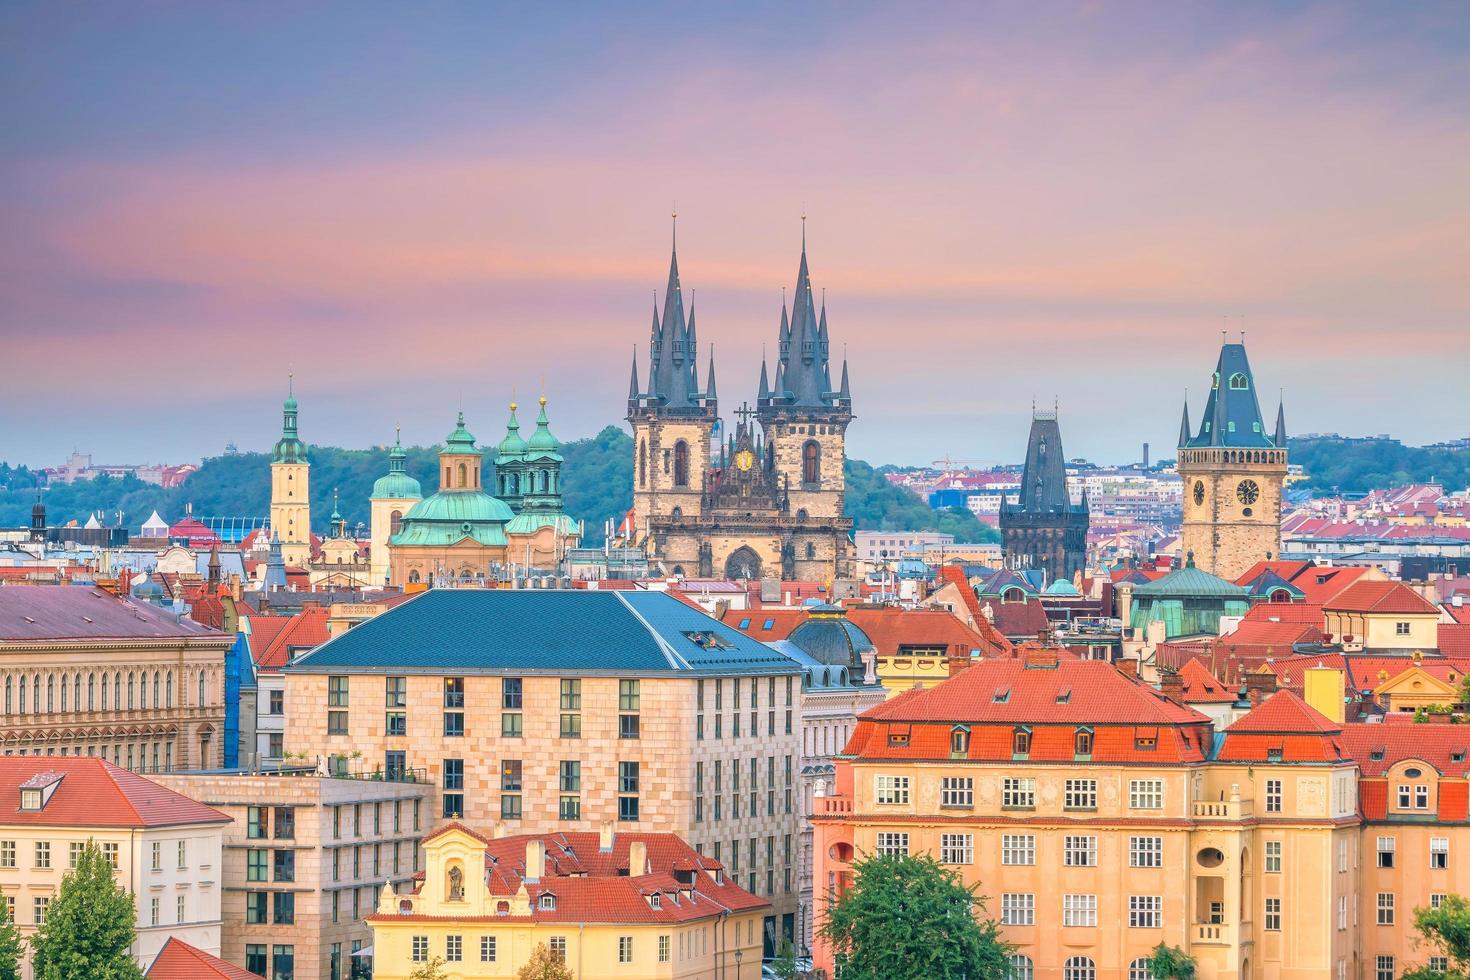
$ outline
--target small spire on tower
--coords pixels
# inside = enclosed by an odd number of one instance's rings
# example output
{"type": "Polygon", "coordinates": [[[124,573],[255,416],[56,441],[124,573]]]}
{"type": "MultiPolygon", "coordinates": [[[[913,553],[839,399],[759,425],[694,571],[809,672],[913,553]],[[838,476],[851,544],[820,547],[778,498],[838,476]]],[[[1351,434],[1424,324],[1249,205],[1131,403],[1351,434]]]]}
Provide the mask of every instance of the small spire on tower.
{"type": "Polygon", "coordinates": [[[712,344],[710,350],[709,364],[707,374],[707,389],[704,400],[708,403],[714,403],[717,397],[714,350],[714,346],[712,344]]]}
{"type": "Polygon", "coordinates": [[[1181,448],[1186,446],[1191,438],[1189,417],[1188,410],[1188,398],[1186,393],[1183,409],[1178,445],[1181,448]]]}
{"type": "Polygon", "coordinates": [[[1284,417],[1284,391],[1279,395],[1278,410],[1275,426],[1275,431],[1273,441],[1277,448],[1286,448],[1287,444],[1287,435],[1284,417]]]}

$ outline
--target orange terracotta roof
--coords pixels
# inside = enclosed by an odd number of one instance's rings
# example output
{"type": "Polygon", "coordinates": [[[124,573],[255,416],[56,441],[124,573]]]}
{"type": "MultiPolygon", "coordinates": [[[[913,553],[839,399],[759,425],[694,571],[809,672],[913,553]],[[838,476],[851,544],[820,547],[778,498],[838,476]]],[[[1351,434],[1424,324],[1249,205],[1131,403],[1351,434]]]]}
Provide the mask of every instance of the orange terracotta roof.
{"type": "Polygon", "coordinates": [[[1373,723],[1357,723],[1344,726],[1344,738],[1364,777],[1381,777],[1397,764],[1410,760],[1421,761],[1436,769],[1441,776],[1463,779],[1470,770],[1470,727],[1443,723],[1392,725],[1373,723]]]}
{"type": "Polygon", "coordinates": [[[1361,581],[1349,587],[1323,605],[1327,611],[1332,611],[1393,614],[1438,614],[1438,608],[1409,586],[1398,581],[1361,581]]]}
{"type": "Polygon", "coordinates": [[[723,623],[739,630],[752,638],[765,642],[785,640],[794,629],[805,621],[808,615],[806,609],[781,609],[769,608],[738,610],[728,609],[720,619],[723,623]]]}
{"type": "Polygon", "coordinates": [[[946,609],[906,609],[890,606],[856,606],[850,608],[847,617],[871,639],[879,657],[890,657],[903,654],[906,648],[936,648],[946,651],[967,654],[972,650],[979,650],[982,657],[1009,656],[1010,644],[994,630],[984,636],[946,609]]]}
{"type": "Polygon", "coordinates": [[[182,941],[170,935],[145,975],[152,980],[259,980],[258,976],[182,941]]]}
{"type": "Polygon", "coordinates": [[[2,756],[0,764],[0,822],[15,825],[86,827],[161,827],[230,822],[231,817],[131,772],[94,757],[2,756]],[[29,781],[44,782],[57,775],[61,779],[40,811],[20,809],[21,785],[29,781]]]}
{"type": "Polygon", "coordinates": [[[1313,563],[1309,561],[1264,560],[1259,561],[1234,581],[1236,585],[1246,586],[1264,572],[1271,571],[1288,582],[1292,581],[1293,577],[1313,567],[1313,563]]]}
{"type": "Polygon", "coordinates": [[[290,617],[263,648],[257,648],[252,644],[257,667],[265,669],[282,668],[292,657],[320,645],[330,639],[327,624],[329,610],[317,608],[304,610],[290,617]]]}
{"type": "Polygon", "coordinates": [[[1321,603],[1259,603],[1251,607],[1241,622],[1275,622],[1313,625],[1321,628],[1326,624],[1321,603]]]}
{"type": "Polygon", "coordinates": [[[1342,727],[1308,705],[1292,690],[1280,690],[1226,729],[1216,758],[1223,762],[1337,763],[1351,760],[1342,737],[1342,727]]]}
{"type": "Polygon", "coordinates": [[[1238,699],[1238,691],[1233,691],[1214,676],[1198,658],[1190,658],[1179,671],[1180,678],[1183,683],[1182,701],[1187,704],[1194,703],[1232,703],[1238,699]]]}
{"type": "Polygon", "coordinates": [[[984,613],[976,593],[962,567],[945,566],[940,569],[940,579],[956,586],[976,631],[985,636],[989,642],[996,655],[1008,655],[1011,651],[1011,644],[984,613]]]}
{"type": "Polygon", "coordinates": [[[1470,656],[1470,624],[1451,624],[1439,623],[1438,628],[1438,647],[1441,653],[1447,656],[1454,656],[1461,657],[1470,656]]]}
{"type": "Polygon", "coordinates": [[[1219,638],[1219,643],[1227,648],[1233,646],[1275,646],[1288,655],[1295,643],[1315,643],[1323,640],[1324,634],[1317,625],[1300,623],[1276,622],[1256,620],[1242,620],[1236,630],[1219,638]]]}

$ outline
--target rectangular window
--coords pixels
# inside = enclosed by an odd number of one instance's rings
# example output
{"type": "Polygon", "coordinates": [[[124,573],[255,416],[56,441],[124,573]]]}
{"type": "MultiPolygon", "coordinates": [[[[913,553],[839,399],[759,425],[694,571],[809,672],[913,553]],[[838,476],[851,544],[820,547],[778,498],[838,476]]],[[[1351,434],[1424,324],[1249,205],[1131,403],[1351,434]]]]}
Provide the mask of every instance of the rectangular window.
{"type": "Polygon", "coordinates": [[[445,959],[449,962],[459,962],[463,960],[463,937],[460,935],[448,935],[446,938],[446,946],[445,959]]]}
{"type": "Polygon", "coordinates": [[[1375,963],[1375,980],[1395,980],[1396,972],[1396,964],[1394,955],[1381,954],[1376,956],[1375,963]]]}
{"type": "Polygon", "coordinates": [[[549,951],[553,960],[558,963],[565,963],[567,954],[567,941],[565,936],[553,936],[549,938],[549,951]]]}
{"type": "Polygon", "coordinates": [[[1162,927],[1162,896],[1129,896],[1129,927],[1156,929],[1162,927]]]}
{"type": "Polygon", "coordinates": [[[1160,779],[1135,779],[1130,781],[1130,808],[1135,809],[1162,809],[1164,804],[1164,781],[1160,779]]]}
{"type": "Polygon", "coordinates": [[[951,865],[968,865],[973,863],[973,835],[966,833],[941,833],[940,863],[951,865]]]}
{"type": "Polygon", "coordinates": [[[1266,779],[1265,784],[1265,810],[1269,813],[1282,813],[1283,799],[1283,785],[1281,779],[1266,779]]]}
{"type": "MultiPolygon", "coordinates": [[[[162,841],[153,841],[151,847],[151,871],[162,871],[162,841]]],[[[82,845],[78,843],[73,843],[71,856],[70,866],[75,868],[77,861],[82,849],[82,845]]]]}
{"type": "Polygon", "coordinates": [[[385,736],[406,736],[406,713],[401,711],[388,711],[385,717],[385,736]]]}
{"type": "Polygon", "coordinates": [[[15,868],[17,865],[16,852],[16,841],[12,839],[0,841],[0,867],[7,868],[15,868]]]}
{"type": "Polygon", "coordinates": [[[1035,907],[1035,899],[1034,894],[1026,893],[1003,893],[1001,897],[1001,924],[1005,925],[1020,926],[1034,925],[1035,907]]]}
{"type": "Polygon", "coordinates": [[[34,844],[34,866],[38,869],[49,869],[51,866],[51,846],[49,842],[39,841],[34,844]]]}
{"type": "Polygon", "coordinates": [[[277,924],[294,924],[294,893],[290,892],[273,892],[274,906],[273,910],[274,916],[273,921],[277,924]]]}
{"type": "Polygon", "coordinates": [[[273,945],[272,952],[272,980],[294,980],[294,945],[273,945]]]}
{"type": "Polygon", "coordinates": [[[480,961],[488,963],[497,961],[497,945],[496,936],[480,936],[480,961]]]}
{"type": "Polygon", "coordinates": [[[329,676],[328,681],[328,707],[345,709],[349,707],[349,678],[345,676],[329,676]]]}
{"type": "Polygon", "coordinates": [[[621,679],[619,683],[619,737],[625,739],[637,739],[640,734],[640,719],[639,715],[641,698],[640,689],[640,681],[636,679],[621,679]]]}
{"type": "Polygon", "coordinates": [[[443,733],[445,737],[463,737],[465,733],[464,712],[460,711],[445,711],[443,717],[443,733]]]}
{"type": "Polygon", "coordinates": [[[274,825],[274,839],[281,840],[294,840],[294,808],[278,806],[273,809],[274,825]]]}
{"type": "Polygon", "coordinates": [[[45,923],[50,900],[50,896],[37,896],[33,900],[34,923],[39,926],[45,923]]]}
{"type": "Polygon", "coordinates": [[[249,806],[247,810],[247,839],[264,839],[268,837],[269,815],[269,808],[261,806],[249,806]]]}
{"type": "Polygon", "coordinates": [[[273,854],[273,880],[279,882],[294,882],[295,852],[288,850],[275,850],[273,854]]]}
{"type": "Polygon", "coordinates": [[[1266,841],[1264,845],[1264,870],[1268,873],[1281,873],[1283,864],[1283,841],[1266,841]]]}
{"type": "Polygon", "coordinates": [[[284,715],[284,690],[272,690],[268,692],[268,714],[277,716],[284,715]]]}
{"type": "Polygon", "coordinates": [[[658,962],[663,963],[667,963],[671,961],[671,937],[666,934],[660,934],[658,938],[657,952],[658,962]]]}
{"type": "Polygon", "coordinates": [[[875,779],[875,802],[881,804],[903,805],[909,803],[909,777],[903,776],[893,776],[877,775],[875,779]]]}
{"type": "Polygon", "coordinates": [[[177,868],[183,870],[187,868],[187,841],[182,839],[177,842],[177,868]]]}
{"type": "Polygon", "coordinates": [[[1448,869],[1449,841],[1448,837],[1435,837],[1430,839],[1430,869],[1448,869]]]}
{"type": "Polygon", "coordinates": [[[263,892],[246,892],[246,924],[268,924],[267,910],[269,893],[263,892]]]}
{"type": "Polygon", "coordinates": [[[1097,923],[1097,895],[1067,894],[1064,897],[1064,910],[1063,925],[1078,927],[1095,927],[1097,923]]]}
{"type": "Polygon", "coordinates": [[[1264,927],[1266,931],[1280,931],[1282,919],[1282,900],[1278,898],[1265,898],[1264,927]]]}
{"type": "Polygon", "coordinates": [[[415,935],[411,937],[411,961],[416,962],[424,962],[428,961],[429,939],[428,935],[415,935]]]}
{"type": "Polygon", "coordinates": [[[1097,805],[1097,784],[1095,779],[1066,779],[1064,786],[1064,808],[1070,810],[1095,810],[1097,805]]]}
{"type": "Polygon", "coordinates": [[[400,676],[387,676],[385,680],[385,708],[406,708],[407,686],[407,678],[400,676]]]}
{"type": "Polygon", "coordinates": [[[880,856],[907,856],[909,852],[909,836],[907,832],[879,832],[876,836],[876,853],[880,856]]]}
{"type": "Polygon", "coordinates": [[[1003,834],[1002,839],[1002,865],[1034,865],[1036,861],[1036,847],[1035,836],[1030,834],[1003,834]]]}
{"type": "Polygon", "coordinates": [[[266,946],[262,944],[246,944],[245,951],[245,969],[250,972],[262,977],[266,974],[268,967],[266,946]]]}
{"type": "Polygon", "coordinates": [[[581,737],[581,714],[563,713],[560,717],[560,724],[559,733],[561,738],[577,739],[581,737]]]}
{"type": "Polygon", "coordinates": [[[1003,783],[1002,806],[1007,809],[1035,809],[1036,782],[1034,778],[1022,777],[1004,777],[1003,783]]]}
{"type": "MultiPolygon", "coordinates": [[[[85,846],[82,842],[71,842],[68,847],[68,867],[72,869],[76,868],[81,855],[85,846]]],[[[161,870],[161,868],[156,868],[153,870],[161,870]]]]}
{"type": "Polygon", "coordinates": [[[1091,867],[1096,866],[1096,846],[1097,840],[1096,836],[1078,835],[1067,835],[1064,839],[1064,865],[1070,867],[1091,867]]]}
{"type": "Polygon", "coordinates": [[[1146,868],[1158,868],[1163,866],[1163,856],[1162,837],[1156,836],[1131,836],[1129,846],[1129,862],[1131,867],[1146,868]]]}
{"type": "Polygon", "coordinates": [[[518,711],[522,709],[523,703],[523,681],[519,678],[502,678],[502,709],[518,711]]]}
{"type": "Polygon", "coordinates": [[[946,777],[941,779],[941,789],[940,804],[942,808],[958,808],[969,809],[973,808],[973,779],[969,777],[946,777]]]}
{"type": "Polygon", "coordinates": [[[464,759],[445,759],[442,764],[443,776],[443,816],[447,819],[457,819],[464,814],[464,759]]]}
{"type": "MultiPolygon", "coordinates": [[[[635,794],[639,793],[640,773],[639,763],[635,761],[619,762],[618,792],[619,820],[631,822],[640,819],[639,798],[635,794]]],[[[737,768],[732,765],[732,772],[738,772],[737,768]]]]}
{"type": "Polygon", "coordinates": [[[1395,925],[1395,897],[1394,893],[1379,892],[1376,898],[1376,920],[1378,925],[1395,925]]]}
{"type": "Polygon", "coordinates": [[[629,936],[620,936],[618,940],[618,962],[623,963],[629,963],[633,962],[633,937],[629,936]]]}
{"type": "Polygon", "coordinates": [[[1395,632],[1397,636],[1406,636],[1410,635],[1411,629],[1411,623],[1403,621],[1399,621],[1395,623],[1395,632]]]}
{"type": "Polygon", "coordinates": [[[1395,864],[1396,838],[1392,837],[1377,837],[1377,868],[1393,868],[1395,864]]]}
{"type": "Polygon", "coordinates": [[[254,882],[263,882],[268,880],[269,852],[262,849],[249,849],[247,853],[247,881],[254,882]]]}
{"type": "Polygon", "coordinates": [[[502,713],[501,717],[502,727],[502,737],[509,738],[518,738],[523,736],[523,715],[519,713],[502,713]]]}
{"type": "Polygon", "coordinates": [[[161,921],[161,899],[158,897],[152,897],[150,901],[150,925],[155,926],[159,925],[161,921]]]}

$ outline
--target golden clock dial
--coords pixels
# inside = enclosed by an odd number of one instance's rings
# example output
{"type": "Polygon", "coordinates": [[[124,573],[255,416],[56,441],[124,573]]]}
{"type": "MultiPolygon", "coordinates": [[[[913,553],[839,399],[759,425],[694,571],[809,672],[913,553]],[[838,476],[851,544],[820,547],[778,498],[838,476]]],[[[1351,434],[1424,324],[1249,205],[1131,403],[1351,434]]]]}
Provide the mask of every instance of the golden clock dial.
{"type": "Polygon", "coordinates": [[[751,469],[754,463],[754,454],[748,450],[742,450],[735,455],[734,460],[736,467],[742,471],[747,471],[751,469]]]}
{"type": "Polygon", "coordinates": [[[1244,480],[1237,486],[1237,496],[1241,503],[1245,505],[1249,505],[1254,504],[1260,495],[1260,490],[1258,484],[1252,480],[1244,480]]]}

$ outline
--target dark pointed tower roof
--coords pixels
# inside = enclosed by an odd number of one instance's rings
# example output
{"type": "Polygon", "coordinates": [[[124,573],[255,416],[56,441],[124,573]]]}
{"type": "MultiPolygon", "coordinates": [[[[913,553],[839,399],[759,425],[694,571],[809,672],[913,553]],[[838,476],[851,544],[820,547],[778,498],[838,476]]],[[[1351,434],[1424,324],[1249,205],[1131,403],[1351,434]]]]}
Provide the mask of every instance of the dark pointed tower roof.
{"type": "Polygon", "coordinates": [[[636,365],[630,384],[629,407],[630,416],[643,405],[653,409],[697,414],[714,409],[713,402],[699,390],[696,361],[697,330],[691,309],[686,317],[677,257],[676,233],[671,248],[671,258],[662,314],[655,303],[650,343],[650,362],[647,391],[638,391],[636,365]]]}
{"type": "Polygon", "coordinates": [[[803,218],[802,244],[796,285],[789,316],[784,299],[778,337],[778,350],[774,384],[767,399],[761,399],[771,408],[792,408],[806,410],[846,411],[848,407],[832,387],[830,365],[830,337],[824,302],[818,310],[811,281],[803,218]]]}
{"type": "Polygon", "coordinates": [[[1275,429],[1273,437],[1273,443],[1278,448],[1286,448],[1287,444],[1287,435],[1284,417],[1284,397],[1278,404],[1278,413],[1276,418],[1275,429]]]}
{"type": "Polygon", "coordinates": [[[1249,365],[1244,344],[1224,342],[1222,346],[1200,429],[1187,443],[1188,447],[1271,448],[1275,445],[1265,431],[1256,391],[1255,381],[1249,365]]]}
{"type": "Polygon", "coordinates": [[[635,401],[640,397],[637,363],[636,347],[635,347],[632,360],[629,395],[628,396],[630,403],[635,401]]]}
{"type": "Polygon", "coordinates": [[[1081,509],[1080,505],[1072,504],[1066,483],[1065,455],[1062,443],[1057,412],[1034,411],[1031,425],[1019,499],[1013,504],[1007,505],[1008,509],[1029,513],[1063,513],[1081,509]]]}
{"type": "Polygon", "coordinates": [[[1187,446],[1190,440],[1191,436],[1187,395],[1184,402],[1178,445],[1181,448],[1187,446]]]}

